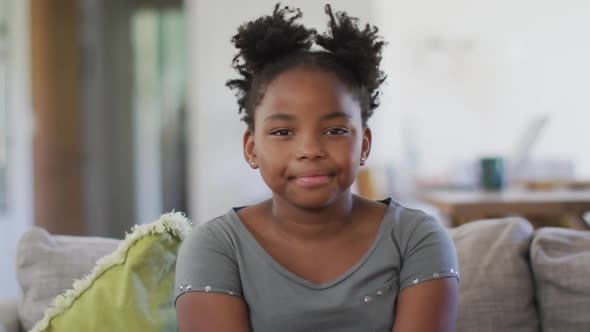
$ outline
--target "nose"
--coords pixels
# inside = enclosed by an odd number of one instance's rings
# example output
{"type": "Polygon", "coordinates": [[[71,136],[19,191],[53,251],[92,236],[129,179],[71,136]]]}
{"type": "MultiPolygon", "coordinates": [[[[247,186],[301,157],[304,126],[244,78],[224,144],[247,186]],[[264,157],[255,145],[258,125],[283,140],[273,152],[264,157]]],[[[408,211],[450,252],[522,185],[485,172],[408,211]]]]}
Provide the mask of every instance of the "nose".
{"type": "Polygon", "coordinates": [[[310,160],[323,159],[326,157],[326,152],[320,138],[315,135],[299,135],[300,141],[297,143],[296,154],[297,159],[306,159],[310,160]]]}

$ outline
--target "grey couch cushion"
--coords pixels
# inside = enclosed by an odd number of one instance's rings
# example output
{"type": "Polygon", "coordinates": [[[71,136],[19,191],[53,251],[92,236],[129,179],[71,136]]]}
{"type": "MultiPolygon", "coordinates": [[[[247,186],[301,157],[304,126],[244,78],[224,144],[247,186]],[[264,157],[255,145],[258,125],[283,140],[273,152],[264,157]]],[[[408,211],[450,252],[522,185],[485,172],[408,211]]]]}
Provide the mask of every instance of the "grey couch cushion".
{"type": "Polygon", "coordinates": [[[19,306],[19,317],[23,329],[28,330],[40,319],[53,298],[73,286],[73,279],[78,279],[91,272],[97,260],[115,250],[120,240],[103,238],[62,236],[52,236],[42,228],[34,227],[23,234],[19,242],[17,250],[17,277],[23,293],[22,301],[19,306]]]}
{"type": "Polygon", "coordinates": [[[17,313],[18,303],[17,299],[11,300],[0,300],[0,332],[19,332],[20,330],[19,322],[17,313]]]}
{"type": "Polygon", "coordinates": [[[539,332],[539,320],[535,305],[533,279],[529,263],[529,248],[533,235],[533,229],[529,222],[521,218],[502,218],[504,219],[484,220],[466,224],[450,231],[457,249],[461,274],[457,331],[476,331],[480,332],[493,331],[504,331],[539,332]]]}
{"type": "Polygon", "coordinates": [[[537,289],[538,305],[544,332],[590,331],[590,232],[555,228],[544,228],[537,231],[531,246],[531,260],[536,282],[537,289]]]}

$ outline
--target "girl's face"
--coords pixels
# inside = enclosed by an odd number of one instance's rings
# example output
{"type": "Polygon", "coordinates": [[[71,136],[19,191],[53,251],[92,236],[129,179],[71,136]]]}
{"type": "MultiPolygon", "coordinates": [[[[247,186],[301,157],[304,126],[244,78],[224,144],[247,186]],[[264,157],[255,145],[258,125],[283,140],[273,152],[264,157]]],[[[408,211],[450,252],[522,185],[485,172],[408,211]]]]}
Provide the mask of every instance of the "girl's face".
{"type": "Polygon", "coordinates": [[[371,130],[362,126],[360,105],[344,84],[333,74],[317,69],[295,68],[282,73],[270,83],[262,100],[254,114],[254,132],[246,131],[244,138],[244,149],[246,160],[253,168],[259,168],[263,179],[276,196],[298,207],[311,209],[324,207],[348,194],[360,167],[370,152],[371,138],[371,130]]]}

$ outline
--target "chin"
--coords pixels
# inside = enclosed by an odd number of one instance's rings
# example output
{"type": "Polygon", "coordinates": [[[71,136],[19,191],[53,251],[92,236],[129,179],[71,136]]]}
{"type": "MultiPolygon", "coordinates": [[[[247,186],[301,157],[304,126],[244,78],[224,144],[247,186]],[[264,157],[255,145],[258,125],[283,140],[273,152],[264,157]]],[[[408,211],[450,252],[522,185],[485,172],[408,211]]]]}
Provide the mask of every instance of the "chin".
{"type": "Polygon", "coordinates": [[[332,192],[318,191],[316,192],[311,191],[307,192],[299,192],[295,194],[291,195],[284,196],[283,199],[285,199],[292,204],[299,208],[313,210],[321,209],[327,207],[339,199],[343,193],[341,192],[332,192]]]}

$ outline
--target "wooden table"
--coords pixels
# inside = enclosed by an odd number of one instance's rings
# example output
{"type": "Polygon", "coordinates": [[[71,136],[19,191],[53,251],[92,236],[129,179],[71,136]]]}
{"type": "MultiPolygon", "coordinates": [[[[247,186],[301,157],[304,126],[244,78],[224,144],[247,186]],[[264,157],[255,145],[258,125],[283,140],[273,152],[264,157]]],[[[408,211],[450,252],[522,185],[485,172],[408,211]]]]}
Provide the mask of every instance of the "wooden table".
{"type": "Polygon", "coordinates": [[[464,223],[480,219],[501,217],[515,215],[523,216],[531,222],[535,227],[550,226],[555,226],[590,230],[590,224],[582,218],[586,212],[590,212],[590,189],[576,190],[564,189],[545,191],[534,191],[523,189],[508,189],[500,192],[491,192],[472,190],[435,190],[423,191],[417,196],[422,200],[436,207],[449,218],[452,226],[458,226],[464,223]]]}

